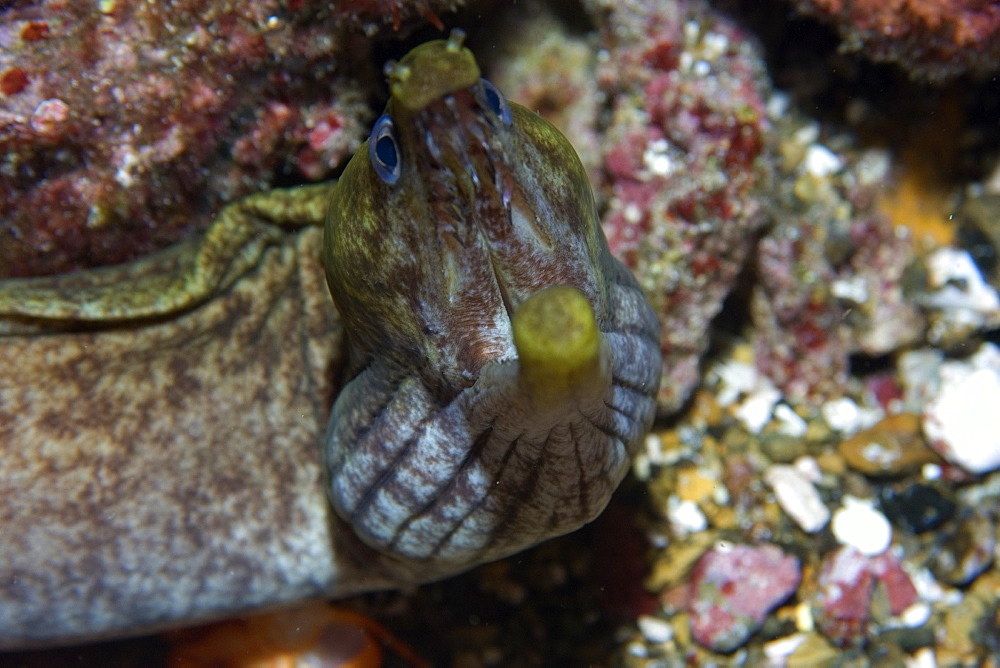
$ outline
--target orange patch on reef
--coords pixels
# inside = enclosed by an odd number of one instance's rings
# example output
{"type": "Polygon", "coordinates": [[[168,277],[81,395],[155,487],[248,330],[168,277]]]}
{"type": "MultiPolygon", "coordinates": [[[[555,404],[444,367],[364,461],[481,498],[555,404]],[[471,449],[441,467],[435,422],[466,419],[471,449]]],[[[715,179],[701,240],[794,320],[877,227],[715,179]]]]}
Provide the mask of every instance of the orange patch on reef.
{"type": "Polygon", "coordinates": [[[934,115],[912,132],[898,158],[896,185],[881,195],[878,204],[880,210],[887,214],[894,225],[909,227],[916,242],[929,241],[938,244],[951,244],[954,238],[955,226],[952,218],[955,202],[954,194],[960,180],[955,171],[959,148],[956,143],[966,122],[962,108],[953,96],[943,95],[934,115]]]}
{"type": "Polygon", "coordinates": [[[25,41],[36,41],[48,37],[50,33],[50,29],[47,23],[43,21],[32,21],[23,26],[21,33],[21,39],[25,41]]]}
{"type": "Polygon", "coordinates": [[[193,668],[201,666],[224,666],[230,668],[290,668],[301,665],[328,665],[346,668],[377,668],[383,664],[383,647],[388,648],[407,665],[419,668],[428,668],[428,664],[374,620],[348,610],[336,608],[321,602],[309,602],[283,610],[166,634],[172,648],[166,664],[172,668],[193,668]]]}
{"type": "Polygon", "coordinates": [[[880,210],[887,214],[894,225],[908,227],[916,241],[920,242],[928,240],[936,244],[950,244],[954,238],[955,226],[950,218],[952,197],[950,189],[943,187],[917,170],[904,165],[895,187],[885,192],[879,197],[878,206],[880,210]]]}
{"type": "Polygon", "coordinates": [[[24,70],[18,67],[13,67],[4,71],[0,76],[0,93],[6,96],[16,95],[24,90],[27,86],[30,80],[24,70]]]}

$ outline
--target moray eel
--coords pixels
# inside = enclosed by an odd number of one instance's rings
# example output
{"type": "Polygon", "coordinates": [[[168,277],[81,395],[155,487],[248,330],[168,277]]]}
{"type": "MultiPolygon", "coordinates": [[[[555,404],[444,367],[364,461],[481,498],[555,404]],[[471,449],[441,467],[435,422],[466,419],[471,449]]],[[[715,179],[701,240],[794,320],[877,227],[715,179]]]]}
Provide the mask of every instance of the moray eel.
{"type": "Polygon", "coordinates": [[[140,633],[309,597],[337,596],[436,580],[575,529],[601,513],[653,418],[661,364],[657,320],[632,275],[609,254],[584,169],[569,142],[541,117],[507,100],[486,80],[458,34],[420,46],[388,69],[391,98],[384,113],[337,183],[257,194],[225,209],[203,238],[133,264],[60,277],[0,282],[0,583],[0,647],[34,646],[140,633]]]}
{"type": "Polygon", "coordinates": [[[570,531],[597,517],[626,471],[630,453],[651,424],[658,381],[659,340],[657,320],[631,274],[611,256],[599,224],[591,188],[577,154],[562,134],[533,112],[509,101],[481,75],[472,55],[456,37],[419,46],[389,70],[391,99],[366,144],[348,165],[333,196],[325,234],[324,258],[328,283],[345,328],[347,382],[334,407],[328,446],[333,504],[366,544],[375,548],[395,573],[417,581],[437,577],[520,550],[545,538],[570,531]]]}

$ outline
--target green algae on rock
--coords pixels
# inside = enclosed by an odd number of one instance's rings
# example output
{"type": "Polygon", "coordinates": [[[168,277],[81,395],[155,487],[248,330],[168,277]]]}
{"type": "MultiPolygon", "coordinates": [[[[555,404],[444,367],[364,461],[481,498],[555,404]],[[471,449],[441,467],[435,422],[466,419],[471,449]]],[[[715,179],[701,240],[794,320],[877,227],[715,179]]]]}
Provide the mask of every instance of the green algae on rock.
{"type": "Polygon", "coordinates": [[[60,277],[0,282],[0,495],[11,501],[0,507],[0,648],[138,633],[312,596],[334,596],[437,579],[572,530],[601,512],[653,417],[661,363],[656,318],[631,275],[608,252],[585,173],[566,139],[536,115],[503,99],[455,36],[417,48],[392,69],[390,106],[337,184],[258,194],[224,210],[204,238],[131,265],[60,277]],[[545,359],[522,362],[517,334],[552,336],[519,316],[530,304],[575,314],[590,362],[564,368],[545,359]],[[325,244],[318,229],[330,200],[325,244]],[[323,261],[335,307],[323,286],[323,261]],[[414,81],[423,81],[422,96],[410,94],[414,81]],[[322,434],[332,407],[325,452],[322,434]]]}

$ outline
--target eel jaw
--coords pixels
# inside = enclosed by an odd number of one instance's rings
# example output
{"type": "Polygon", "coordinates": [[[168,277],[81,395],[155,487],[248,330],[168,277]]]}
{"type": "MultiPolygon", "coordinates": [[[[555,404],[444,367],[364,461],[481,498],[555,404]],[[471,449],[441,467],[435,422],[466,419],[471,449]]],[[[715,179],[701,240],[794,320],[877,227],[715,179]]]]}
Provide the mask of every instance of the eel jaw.
{"type": "Polygon", "coordinates": [[[379,553],[378,564],[399,581],[428,581],[522,550],[551,536],[573,531],[598,516],[628,468],[628,452],[646,426],[643,414],[616,414],[612,351],[585,296],[575,287],[561,285],[545,288],[524,301],[514,314],[512,326],[518,358],[486,363],[475,382],[443,405],[416,376],[375,363],[345,387],[333,411],[328,449],[331,466],[331,498],[339,515],[352,525],[362,541],[379,553]]]}
{"type": "Polygon", "coordinates": [[[519,359],[519,383],[523,391],[536,399],[540,410],[556,406],[566,401],[583,402],[592,401],[606,390],[610,382],[610,354],[605,345],[592,308],[585,296],[576,288],[566,285],[556,285],[541,290],[524,301],[513,317],[513,337],[519,359]]]}

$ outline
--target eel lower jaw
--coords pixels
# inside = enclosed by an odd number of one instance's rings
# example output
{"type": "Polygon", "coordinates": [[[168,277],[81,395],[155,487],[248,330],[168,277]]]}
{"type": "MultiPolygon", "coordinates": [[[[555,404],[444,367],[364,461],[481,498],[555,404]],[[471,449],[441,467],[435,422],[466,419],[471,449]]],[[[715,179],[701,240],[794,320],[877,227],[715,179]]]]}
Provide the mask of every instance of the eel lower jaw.
{"type": "Polygon", "coordinates": [[[416,376],[380,390],[376,368],[357,377],[340,396],[362,395],[373,414],[334,412],[331,438],[342,457],[334,467],[333,499],[339,514],[353,525],[362,541],[382,554],[380,561],[401,581],[427,581],[520,551],[549,537],[577,529],[601,512],[629,466],[628,447],[635,439],[635,420],[615,408],[611,345],[599,329],[593,308],[581,291],[562,284],[540,290],[518,306],[511,323],[518,358],[487,362],[476,381],[443,406],[416,376]]]}
{"type": "Polygon", "coordinates": [[[513,337],[519,360],[518,383],[525,395],[530,396],[541,411],[557,409],[562,406],[586,404],[601,398],[609,387],[611,376],[610,351],[599,329],[593,309],[583,293],[570,285],[554,285],[539,291],[523,302],[512,317],[513,337]]]}

